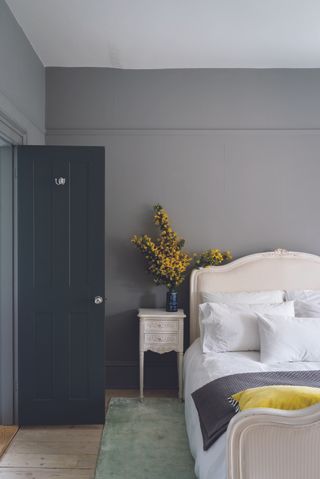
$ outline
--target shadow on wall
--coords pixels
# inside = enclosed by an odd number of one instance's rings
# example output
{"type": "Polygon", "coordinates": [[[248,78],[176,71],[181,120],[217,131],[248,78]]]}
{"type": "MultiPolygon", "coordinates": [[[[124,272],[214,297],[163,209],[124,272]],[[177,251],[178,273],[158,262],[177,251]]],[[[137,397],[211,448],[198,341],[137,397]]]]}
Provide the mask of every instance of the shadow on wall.
{"type": "Polygon", "coordinates": [[[107,278],[109,275],[111,284],[115,282],[121,281],[121,286],[130,289],[143,291],[147,288],[152,286],[152,279],[145,270],[145,261],[141,254],[134,249],[130,242],[130,238],[126,240],[120,238],[112,237],[108,239],[106,258],[106,263],[107,278]]]}
{"type": "MultiPolygon", "coordinates": [[[[106,321],[106,359],[105,363],[106,369],[106,387],[119,389],[124,388],[138,388],[139,382],[139,322],[136,309],[131,309],[118,314],[110,315],[106,321]]],[[[160,355],[148,351],[145,355],[145,388],[177,388],[176,353],[168,353],[160,355]]]]}

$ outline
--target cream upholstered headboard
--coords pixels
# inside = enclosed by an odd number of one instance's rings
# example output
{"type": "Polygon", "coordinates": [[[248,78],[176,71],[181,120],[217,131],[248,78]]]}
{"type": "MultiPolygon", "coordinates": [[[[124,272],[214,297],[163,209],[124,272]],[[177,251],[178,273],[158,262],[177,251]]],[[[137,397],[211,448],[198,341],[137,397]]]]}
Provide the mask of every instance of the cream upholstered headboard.
{"type": "Polygon", "coordinates": [[[190,342],[192,343],[199,335],[198,310],[201,292],[218,292],[255,291],[281,289],[285,290],[296,289],[320,289],[320,256],[304,253],[287,251],[282,249],[278,249],[273,252],[258,253],[243,257],[225,265],[221,266],[197,269],[192,272],[190,280],[190,342]]]}

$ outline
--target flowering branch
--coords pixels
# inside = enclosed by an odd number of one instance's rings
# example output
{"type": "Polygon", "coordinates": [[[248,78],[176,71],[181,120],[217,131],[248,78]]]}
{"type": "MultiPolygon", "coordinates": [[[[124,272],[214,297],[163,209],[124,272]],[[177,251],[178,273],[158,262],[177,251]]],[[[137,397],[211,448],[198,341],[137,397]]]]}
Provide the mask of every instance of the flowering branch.
{"type": "MultiPolygon", "coordinates": [[[[161,205],[157,204],[153,208],[154,212],[153,221],[155,225],[159,226],[160,232],[160,236],[154,240],[149,235],[144,235],[140,236],[134,235],[131,239],[132,244],[136,246],[144,256],[147,264],[147,270],[153,277],[153,281],[158,285],[165,285],[168,289],[173,290],[182,284],[186,276],[187,272],[193,261],[193,257],[182,250],[186,241],[181,238],[172,230],[166,210],[161,205]]],[[[211,249],[199,255],[195,261],[197,267],[204,266],[217,265],[229,260],[232,258],[230,251],[222,251],[218,249],[211,249]]]]}

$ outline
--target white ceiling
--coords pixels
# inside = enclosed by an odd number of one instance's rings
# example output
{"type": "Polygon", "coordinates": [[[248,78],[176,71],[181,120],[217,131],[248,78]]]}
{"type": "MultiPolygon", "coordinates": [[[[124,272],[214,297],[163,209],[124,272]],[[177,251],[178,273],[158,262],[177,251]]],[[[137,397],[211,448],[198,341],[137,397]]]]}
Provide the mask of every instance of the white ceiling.
{"type": "Polygon", "coordinates": [[[137,69],[178,68],[309,68],[320,67],[320,0],[6,0],[13,13],[45,66],[108,67],[137,69]]]}

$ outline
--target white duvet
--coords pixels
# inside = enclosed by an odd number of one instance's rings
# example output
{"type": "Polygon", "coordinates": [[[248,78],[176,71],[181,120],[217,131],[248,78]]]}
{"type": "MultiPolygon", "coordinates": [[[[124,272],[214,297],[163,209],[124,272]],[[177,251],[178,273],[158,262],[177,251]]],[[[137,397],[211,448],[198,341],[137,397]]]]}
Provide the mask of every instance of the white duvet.
{"type": "Polygon", "coordinates": [[[207,383],[215,379],[232,374],[247,372],[296,370],[315,370],[320,369],[320,362],[308,362],[280,363],[273,365],[260,363],[260,356],[259,352],[243,352],[209,353],[203,354],[200,347],[200,341],[198,338],[189,348],[185,354],[184,367],[185,410],[186,424],[191,452],[195,460],[195,470],[196,476],[200,479],[226,479],[226,463],[225,459],[226,453],[225,447],[226,435],[225,433],[214,443],[208,451],[204,451],[201,431],[197,411],[192,400],[191,393],[207,383]]]}

